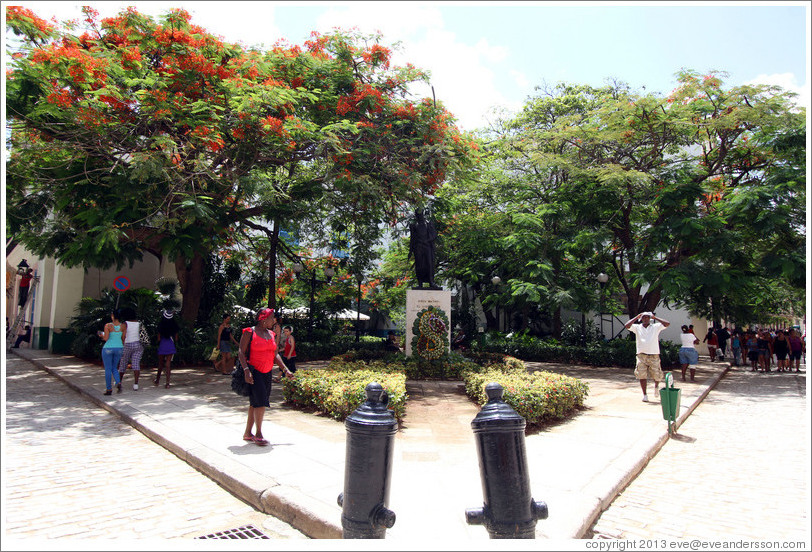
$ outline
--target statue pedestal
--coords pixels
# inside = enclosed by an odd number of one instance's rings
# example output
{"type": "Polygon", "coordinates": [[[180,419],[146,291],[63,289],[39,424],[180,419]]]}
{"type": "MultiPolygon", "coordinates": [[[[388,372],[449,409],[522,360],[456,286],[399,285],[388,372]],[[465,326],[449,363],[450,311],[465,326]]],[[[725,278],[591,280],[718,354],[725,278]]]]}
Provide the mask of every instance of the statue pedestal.
{"type": "Polygon", "coordinates": [[[406,310],[406,327],[405,354],[412,357],[411,343],[414,336],[413,331],[413,326],[417,317],[417,313],[428,307],[433,306],[444,311],[449,323],[447,330],[449,346],[451,338],[451,291],[447,290],[419,290],[407,289],[406,310]]]}

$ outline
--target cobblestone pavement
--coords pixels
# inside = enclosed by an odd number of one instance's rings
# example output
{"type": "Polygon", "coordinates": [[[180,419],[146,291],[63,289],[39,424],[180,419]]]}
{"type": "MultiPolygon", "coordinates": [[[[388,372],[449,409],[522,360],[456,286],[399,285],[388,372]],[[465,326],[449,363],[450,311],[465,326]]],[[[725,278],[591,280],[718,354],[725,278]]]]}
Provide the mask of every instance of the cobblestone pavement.
{"type": "Polygon", "coordinates": [[[715,541],[746,538],[764,540],[805,541],[804,550],[810,545],[810,417],[806,397],[806,373],[754,373],[739,367],[730,371],[637,477],[598,518],[586,538],[659,539],[710,539],[715,541]]]}
{"type": "Polygon", "coordinates": [[[9,355],[6,359],[6,433],[3,447],[4,521],[4,550],[10,540],[19,543],[42,539],[72,538],[84,539],[190,539],[251,525],[270,538],[299,539],[307,538],[288,525],[249,506],[175,456],[111,414],[95,406],[55,378],[24,359],[9,355]]]}

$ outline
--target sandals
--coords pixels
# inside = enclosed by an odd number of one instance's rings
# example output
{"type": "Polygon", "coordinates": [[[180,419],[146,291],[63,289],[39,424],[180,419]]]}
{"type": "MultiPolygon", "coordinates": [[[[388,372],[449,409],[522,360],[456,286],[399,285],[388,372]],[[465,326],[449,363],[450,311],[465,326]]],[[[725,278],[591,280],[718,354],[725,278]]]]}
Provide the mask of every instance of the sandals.
{"type": "Polygon", "coordinates": [[[269,442],[263,438],[258,438],[253,435],[248,436],[250,437],[243,437],[243,440],[249,442],[253,442],[257,444],[259,446],[268,446],[269,442]]]}

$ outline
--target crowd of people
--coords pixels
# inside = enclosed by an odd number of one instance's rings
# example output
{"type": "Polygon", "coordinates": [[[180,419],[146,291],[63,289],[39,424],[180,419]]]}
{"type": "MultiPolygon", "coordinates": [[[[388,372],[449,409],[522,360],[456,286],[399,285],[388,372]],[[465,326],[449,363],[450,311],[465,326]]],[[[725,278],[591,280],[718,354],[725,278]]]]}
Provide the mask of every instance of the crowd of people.
{"type": "Polygon", "coordinates": [[[800,372],[801,359],[805,354],[805,339],[796,328],[782,329],[769,329],[765,328],[745,330],[737,328],[731,332],[728,328],[717,324],[709,329],[703,340],[707,345],[711,361],[724,360],[728,350],[728,341],[733,364],[738,367],[749,360],[752,371],[771,372],[774,365],[776,372],[790,372],[794,366],[796,372],[800,372]]]}
{"type": "MultiPolygon", "coordinates": [[[[753,329],[746,331],[738,328],[731,330],[720,324],[713,324],[701,342],[706,343],[711,361],[724,360],[729,350],[734,366],[740,366],[744,361],[750,360],[751,371],[772,372],[773,363],[777,372],[791,372],[794,365],[795,372],[800,372],[801,359],[805,356],[805,335],[801,336],[797,329],[753,329]]],[[[657,317],[651,312],[642,312],[627,322],[624,327],[635,337],[637,358],[634,376],[639,380],[643,395],[642,401],[648,402],[647,380],[654,379],[656,393],[663,376],[660,364],[659,333],[669,326],[669,322],[657,317]]],[[[690,370],[690,381],[695,381],[696,367],[699,357],[696,347],[700,342],[694,331],[693,325],[681,325],[681,346],[678,353],[683,382],[690,370]]]]}

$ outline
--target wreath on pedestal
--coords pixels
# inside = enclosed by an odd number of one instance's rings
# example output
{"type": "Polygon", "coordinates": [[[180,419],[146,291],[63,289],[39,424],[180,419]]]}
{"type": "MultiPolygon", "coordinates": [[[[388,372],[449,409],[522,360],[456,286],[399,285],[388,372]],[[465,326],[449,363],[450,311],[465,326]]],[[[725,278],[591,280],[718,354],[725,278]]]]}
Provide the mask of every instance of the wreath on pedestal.
{"type": "Polygon", "coordinates": [[[443,310],[436,307],[430,306],[418,312],[412,328],[413,336],[411,346],[412,350],[417,356],[429,360],[439,359],[448,351],[449,345],[447,330],[449,326],[448,318],[443,310]]]}

